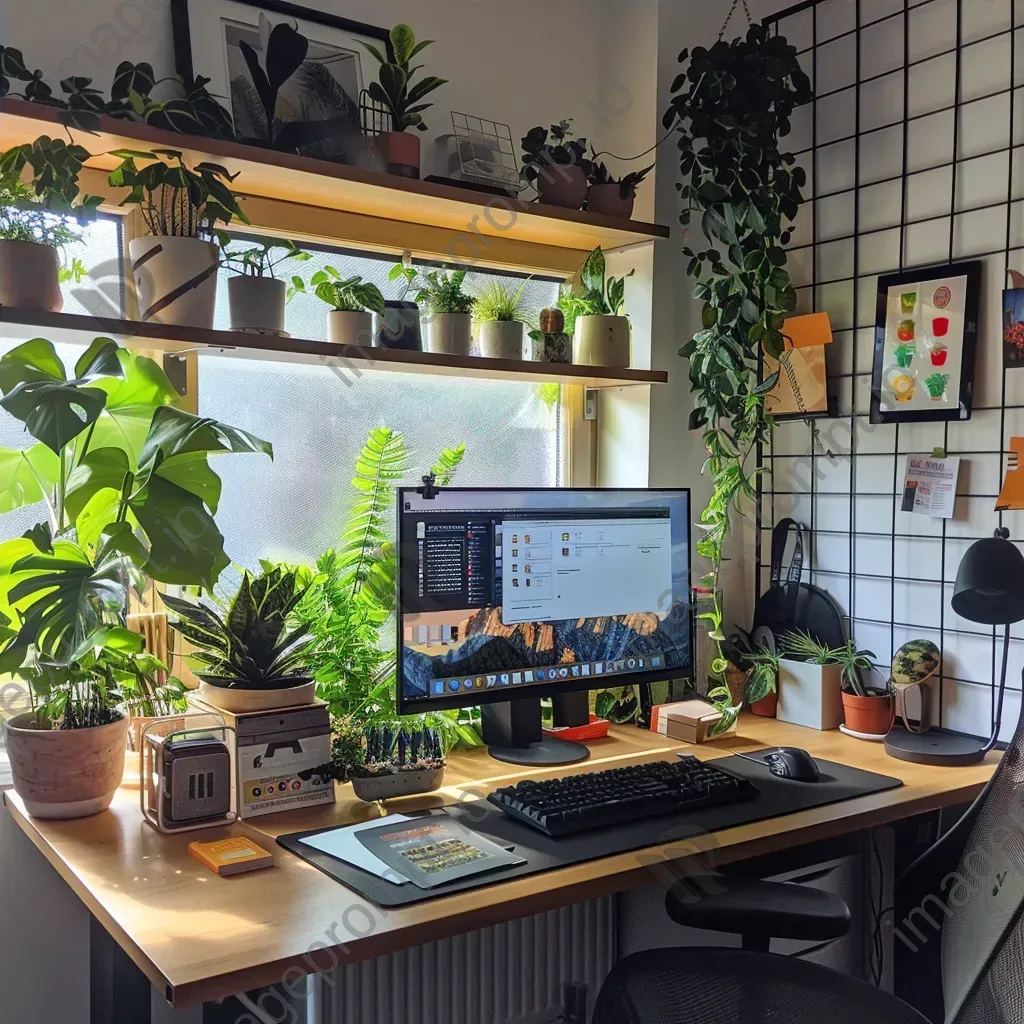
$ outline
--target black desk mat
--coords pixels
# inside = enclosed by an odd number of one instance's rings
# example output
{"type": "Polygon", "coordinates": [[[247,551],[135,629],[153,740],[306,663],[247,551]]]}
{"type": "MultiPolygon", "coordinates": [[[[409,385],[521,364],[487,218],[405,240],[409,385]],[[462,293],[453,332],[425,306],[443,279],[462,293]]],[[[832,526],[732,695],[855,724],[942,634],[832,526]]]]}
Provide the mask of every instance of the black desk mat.
{"type": "MultiPolygon", "coordinates": [[[[305,845],[299,840],[332,829],[318,829],[278,837],[278,844],[383,908],[406,906],[600,858],[678,841],[694,840],[709,833],[898,788],[901,780],[818,759],[821,778],[816,784],[794,782],[773,776],[764,767],[733,756],[713,761],[715,765],[752,781],[761,792],[758,800],[643,820],[555,839],[518,822],[484,800],[446,809],[457,821],[526,857],[526,864],[465,879],[427,891],[412,884],[394,884],[305,845]]],[[[707,849],[707,842],[694,843],[701,849],[707,849]]],[[[679,853],[693,852],[692,846],[679,853]]]]}

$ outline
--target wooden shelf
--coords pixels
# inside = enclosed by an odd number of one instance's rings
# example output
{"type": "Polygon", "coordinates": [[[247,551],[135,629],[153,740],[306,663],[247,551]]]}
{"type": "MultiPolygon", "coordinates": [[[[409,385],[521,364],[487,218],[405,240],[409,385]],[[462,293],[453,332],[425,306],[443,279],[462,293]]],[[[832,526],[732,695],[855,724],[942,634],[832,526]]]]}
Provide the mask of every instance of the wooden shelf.
{"type": "Polygon", "coordinates": [[[362,373],[391,372],[416,373],[453,377],[515,381],[554,382],[600,388],[668,383],[667,372],[440,355],[430,353],[341,346],[322,341],[164,325],[108,318],[0,307],[0,339],[16,343],[42,335],[55,343],[83,345],[96,336],[112,337],[125,347],[174,353],[195,352],[251,358],[275,362],[294,362],[335,367],[339,373],[356,377],[362,373]]]}
{"type": "MultiPolygon", "coordinates": [[[[246,208],[252,221],[268,227],[264,199],[291,205],[290,217],[300,228],[320,226],[329,235],[331,220],[313,215],[327,210],[344,214],[348,232],[360,237],[347,239],[373,244],[374,234],[389,246],[409,235],[414,239],[405,248],[416,249],[415,241],[455,259],[530,263],[529,247],[571,251],[561,254],[536,253],[537,268],[575,269],[578,254],[600,245],[608,249],[669,237],[668,227],[512,199],[500,199],[465,189],[416,180],[241,144],[168,132],[137,123],[103,117],[98,134],[71,130],[74,139],[95,155],[87,166],[108,172],[118,161],[106,154],[118,148],[171,148],[183,151],[189,161],[211,160],[241,174],[234,187],[253,199],[246,208]]],[[[5,149],[45,134],[64,132],[55,109],[9,97],[0,103],[0,134],[5,149]]],[[[82,183],[95,192],[102,188],[115,203],[120,196],[97,174],[82,183]]],[[[295,234],[316,234],[315,230],[297,230],[295,234]]]]}

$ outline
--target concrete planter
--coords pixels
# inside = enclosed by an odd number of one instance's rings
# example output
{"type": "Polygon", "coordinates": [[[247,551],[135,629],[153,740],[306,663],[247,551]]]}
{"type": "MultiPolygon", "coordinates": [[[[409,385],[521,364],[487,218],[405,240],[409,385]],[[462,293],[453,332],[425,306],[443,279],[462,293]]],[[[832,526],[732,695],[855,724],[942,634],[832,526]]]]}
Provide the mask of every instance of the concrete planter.
{"type": "Polygon", "coordinates": [[[397,771],[391,774],[368,778],[350,778],[354,792],[361,801],[372,802],[420,793],[430,792],[440,788],[443,783],[446,768],[443,766],[439,768],[429,768],[407,771],[397,771]]]}
{"type": "Polygon", "coordinates": [[[27,713],[12,718],[5,724],[6,746],[10,760],[15,791],[22,797],[29,815],[44,819],[68,819],[88,816],[106,810],[123,778],[129,719],[125,717],[106,725],[76,730],[47,730],[33,728],[35,714],[27,713]]]}
{"type": "Polygon", "coordinates": [[[129,250],[141,321],[161,324],[212,329],[214,318],[219,250],[214,243],[190,237],[164,236],[147,236],[129,240],[129,250]]]}
{"type": "Polygon", "coordinates": [[[59,259],[57,251],[54,247],[37,242],[0,240],[0,306],[58,312],[63,309],[63,300],[58,281],[59,259]]]}
{"type": "Polygon", "coordinates": [[[824,731],[837,729],[843,720],[843,706],[839,665],[820,665],[782,659],[780,663],[778,705],[777,717],[779,721],[824,731]]]}
{"type": "Polygon", "coordinates": [[[628,368],[631,364],[631,336],[629,319],[624,316],[578,316],[576,323],[573,350],[573,362],[579,365],[585,365],[628,368]]]}
{"type": "Polygon", "coordinates": [[[522,361],[524,352],[524,325],[520,322],[496,321],[480,322],[478,335],[480,354],[485,358],[522,361]]]}
{"type": "Polygon", "coordinates": [[[436,313],[429,319],[427,327],[428,349],[431,353],[461,356],[469,355],[472,342],[472,315],[468,313],[436,313]]]}
{"type": "Polygon", "coordinates": [[[198,693],[199,699],[206,704],[234,714],[272,710],[280,708],[295,707],[311,704],[315,701],[315,682],[310,682],[287,688],[252,690],[215,686],[201,682],[198,693]]]}
{"type": "Polygon", "coordinates": [[[333,344],[370,349],[374,344],[373,315],[367,312],[333,310],[328,313],[328,340],[333,344]]]}
{"type": "Polygon", "coordinates": [[[273,278],[242,275],[229,278],[227,282],[231,327],[234,330],[280,335],[284,334],[286,286],[284,281],[273,278]]]}

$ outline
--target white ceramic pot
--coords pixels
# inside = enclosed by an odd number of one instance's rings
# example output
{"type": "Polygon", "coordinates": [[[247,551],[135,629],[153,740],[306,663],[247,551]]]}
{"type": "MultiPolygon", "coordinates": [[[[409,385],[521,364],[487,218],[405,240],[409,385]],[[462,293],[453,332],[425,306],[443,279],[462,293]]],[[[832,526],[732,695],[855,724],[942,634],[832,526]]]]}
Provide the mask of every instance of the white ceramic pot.
{"type": "Polygon", "coordinates": [[[485,358],[522,361],[524,353],[524,325],[520,322],[496,321],[480,322],[478,338],[480,353],[485,358]]]}
{"type": "Polygon", "coordinates": [[[141,321],[161,324],[207,328],[213,328],[219,252],[215,243],[189,237],[163,236],[147,236],[129,240],[129,250],[141,321]]]}
{"type": "Polygon", "coordinates": [[[62,310],[63,300],[58,281],[59,259],[57,251],[54,247],[37,242],[0,240],[0,306],[58,312],[62,310]]]}
{"type": "Polygon", "coordinates": [[[29,815],[45,819],[63,819],[83,817],[101,812],[109,806],[123,778],[129,720],[125,717],[106,725],[76,730],[43,730],[30,728],[36,719],[31,712],[11,718],[5,725],[6,743],[15,790],[22,797],[29,815]]]}
{"type": "Polygon", "coordinates": [[[333,310],[328,313],[328,340],[333,344],[363,348],[373,347],[374,339],[373,318],[371,313],[364,311],[360,312],[333,310]]]}
{"type": "Polygon", "coordinates": [[[227,284],[231,325],[231,329],[279,335],[284,334],[286,287],[285,282],[276,278],[249,276],[229,277],[227,284]]]}
{"type": "Polygon", "coordinates": [[[468,313],[437,313],[432,315],[428,322],[428,349],[431,353],[462,356],[469,355],[472,342],[472,315],[468,313]]]}
{"type": "Polygon", "coordinates": [[[277,689],[252,690],[214,686],[201,681],[198,693],[199,699],[206,704],[235,714],[309,705],[315,701],[315,681],[296,686],[277,689]]]}
{"type": "Polygon", "coordinates": [[[779,673],[777,719],[783,722],[824,731],[838,729],[844,718],[839,665],[824,666],[782,659],[779,673]]]}
{"type": "Polygon", "coordinates": [[[445,767],[435,769],[431,768],[400,772],[372,778],[352,778],[353,791],[360,800],[372,802],[420,793],[430,792],[441,787],[445,773],[445,767]]]}
{"type": "Polygon", "coordinates": [[[583,365],[628,368],[631,364],[631,348],[630,323],[627,317],[602,315],[590,316],[585,315],[577,318],[573,343],[573,363],[583,365]]]}

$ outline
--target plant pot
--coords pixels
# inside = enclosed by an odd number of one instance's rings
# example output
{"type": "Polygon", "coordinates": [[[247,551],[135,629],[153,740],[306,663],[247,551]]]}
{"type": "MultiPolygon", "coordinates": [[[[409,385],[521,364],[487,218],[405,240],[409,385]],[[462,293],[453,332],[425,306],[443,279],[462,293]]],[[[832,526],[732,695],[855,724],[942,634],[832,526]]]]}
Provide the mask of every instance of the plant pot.
{"type": "Polygon", "coordinates": [[[57,251],[54,247],[37,242],[5,240],[0,240],[0,306],[58,312],[63,309],[63,297],[59,287],[58,274],[60,263],[57,251]]]}
{"type": "Polygon", "coordinates": [[[269,277],[235,276],[228,279],[227,286],[231,325],[232,329],[280,336],[284,334],[286,286],[284,281],[269,277]]]}
{"type": "Polygon", "coordinates": [[[779,699],[778,691],[776,690],[763,698],[750,704],[748,709],[756,716],[768,718],[777,718],[779,699]]]}
{"type": "Polygon", "coordinates": [[[374,346],[394,350],[423,351],[419,307],[415,302],[386,300],[384,315],[374,315],[374,346]]]}
{"type": "Polygon", "coordinates": [[[782,659],[780,663],[777,717],[779,721],[824,731],[838,729],[843,719],[843,708],[840,670],[838,665],[820,665],[782,659]]]}
{"type": "Polygon", "coordinates": [[[164,236],[149,236],[129,240],[129,251],[137,294],[141,321],[170,325],[212,328],[214,319],[219,251],[214,243],[190,237],[164,236]]]}
{"type": "Polygon", "coordinates": [[[613,217],[629,220],[632,216],[636,196],[630,196],[624,199],[618,184],[589,185],[587,193],[587,210],[613,217]]]}
{"type": "Polygon", "coordinates": [[[861,697],[843,691],[842,700],[846,727],[849,731],[860,734],[876,736],[884,736],[890,731],[895,717],[894,698],[890,694],[861,697]]]}
{"type": "Polygon", "coordinates": [[[354,793],[361,800],[369,802],[434,791],[442,785],[446,768],[442,767],[398,772],[388,775],[369,778],[350,778],[354,793]]]}
{"type": "Polygon", "coordinates": [[[524,334],[524,326],[521,322],[509,321],[489,321],[480,323],[478,338],[481,356],[486,358],[519,361],[523,360],[524,334]]]}
{"type": "Polygon", "coordinates": [[[122,781],[129,721],[126,717],[106,725],[77,730],[44,730],[30,728],[35,719],[31,712],[11,718],[5,725],[6,743],[16,792],[21,796],[30,815],[44,819],[68,819],[92,815],[107,809],[122,781]]]}
{"type": "Polygon", "coordinates": [[[330,343],[349,347],[364,348],[374,347],[375,342],[372,313],[362,311],[352,311],[332,310],[327,314],[328,338],[330,343]]]}
{"type": "Polygon", "coordinates": [[[468,313],[435,313],[428,322],[428,348],[431,353],[463,356],[469,355],[472,342],[472,315],[468,313]]]}
{"type": "Polygon", "coordinates": [[[626,316],[591,315],[577,317],[573,345],[573,362],[580,365],[602,366],[628,368],[631,363],[631,341],[630,322],[626,316]]]}
{"type": "Polygon", "coordinates": [[[375,144],[386,165],[388,173],[415,179],[420,178],[421,156],[420,138],[414,133],[401,131],[384,133],[375,137],[375,144]]]}
{"type": "Polygon", "coordinates": [[[571,209],[581,209],[587,197],[587,186],[586,173],[580,165],[546,165],[540,169],[536,184],[540,202],[546,204],[571,209]]]}
{"type": "Polygon", "coordinates": [[[315,699],[315,682],[310,681],[293,687],[273,689],[255,690],[214,686],[201,681],[198,693],[199,699],[206,704],[234,714],[238,714],[301,706],[312,704],[315,699]]]}

